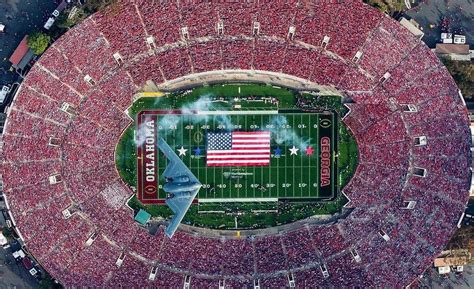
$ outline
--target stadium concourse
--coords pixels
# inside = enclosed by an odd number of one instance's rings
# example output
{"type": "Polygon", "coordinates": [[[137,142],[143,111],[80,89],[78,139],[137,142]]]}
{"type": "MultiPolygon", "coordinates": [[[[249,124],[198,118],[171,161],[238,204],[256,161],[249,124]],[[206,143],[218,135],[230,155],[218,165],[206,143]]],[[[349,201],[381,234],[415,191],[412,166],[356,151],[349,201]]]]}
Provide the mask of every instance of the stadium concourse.
{"type": "Polygon", "coordinates": [[[12,218],[28,249],[48,272],[66,286],[183,287],[263,287],[356,286],[399,287],[407,285],[426,269],[450,238],[466,205],[470,183],[471,141],[466,108],[451,76],[429,49],[394,20],[357,0],[333,1],[223,2],[219,3],[176,1],[137,1],[123,1],[88,18],[65,34],[50,47],[27,76],[9,112],[4,136],[2,173],[4,190],[12,218]],[[173,239],[165,238],[162,230],[154,237],[133,222],[133,213],[124,203],[133,192],[121,182],[114,165],[114,147],[123,130],[131,121],[124,112],[131,103],[132,96],[149,80],[159,84],[187,75],[201,72],[232,69],[268,71],[292,75],[313,83],[335,87],[350,99],[350,113],[343,119],[356,137],[360,151],[360,164],[354,176],[343,192],[351,200],[345,207],[353,211],[346,217],[325,225],[311,224],[273,234],[262,233],[243,238],[211,237],[204,234],[178,231],[173,239]]]}

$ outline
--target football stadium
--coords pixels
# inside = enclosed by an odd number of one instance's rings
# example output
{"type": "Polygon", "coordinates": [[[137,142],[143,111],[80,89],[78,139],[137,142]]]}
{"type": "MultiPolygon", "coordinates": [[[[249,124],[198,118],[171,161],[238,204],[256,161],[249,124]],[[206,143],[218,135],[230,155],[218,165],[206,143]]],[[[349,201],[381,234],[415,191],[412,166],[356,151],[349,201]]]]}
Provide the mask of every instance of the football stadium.
{"type": "Polygon", "coordinates": [[[442,251],[462,218],[471,185],[471,134],[466,106],[458,87],[441,62],[422,41],[395,20],[358,0],[328,1],[234,1],[230,2],[121,0],[83,20],[54,42],[27,74],[9,110],[3,136],[1,174],[5,199],[14,229],[37,262],[65,287],[190,288],[276,288],[407,287],[429,267],[434,257],[442,251]]]}

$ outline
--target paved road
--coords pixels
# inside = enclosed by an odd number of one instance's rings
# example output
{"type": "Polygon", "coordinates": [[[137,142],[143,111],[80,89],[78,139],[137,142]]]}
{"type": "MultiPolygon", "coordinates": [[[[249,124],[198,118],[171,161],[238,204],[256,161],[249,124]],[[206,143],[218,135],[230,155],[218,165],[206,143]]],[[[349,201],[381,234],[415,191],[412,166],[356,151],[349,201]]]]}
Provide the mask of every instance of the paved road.
{"type": "Polygon", "coordinates": [[[43,26],[50,14],[55,8],[57,6],[54,0],[0,0],[0,23],[6,25],[6,34],[0,34],[0,85],[14,81],[16,77],[13,73],[7,72],[11,64],[8,60],[14,50],[26,34],[30,33],[35,30],[40,30],[43,26]]]}
{"type": "Polygon", "coordinates": [[[26,270],[20,262],[16,262],[12,256],[10,251],[0,248],[0,289],[7,288],[38,288],[38,284],[35,280],[26,270]]]}
{"type": "MultiPolygon", "coordinates": [[[[14,258],[12,254],[12,247],[6,249],[0,248],[0,289],[7,288],[38,288],[39,285],[36,279],[32,276],[29,273],[24,267],[21,262],[17,262],[14,258]]],[[[4,215],[7,213],[4,211],[6,208],[4,201],[0,199],[0,227],[6,226],[4,215]]]]}
{"type": "Polygon", "coordinates": [[[434,268],[431,268],[426,271],[424,275],[424,278],[420,279],[420,287],[423,288],[444,289],[447,288],[466,289],[470,289],[474,287],[474,276],[473,271],[474,269],[472,265],[464,266],[464,273],[461,275],[457,275],[453,273],[450,273],[447,278],[441,277],[434,268]]]}
{"type": "Polygon", "coordinates": [[[467,41],[470,45],[474,45],[474,0],[427,0],[418,6],[406,12],[409,17],[415,19],[423,29],[425,35],[423,38],[424,42],[430,47],[435,47],[436,42],[439,42],[441,30],[441,21],[443,16],[447,17],[450,23],[449,27],[449,31],[455,33],[461,33],[466,35],[467,41]],[[437,26],[433,28],[429,28],[430,23],[437,26]]]}

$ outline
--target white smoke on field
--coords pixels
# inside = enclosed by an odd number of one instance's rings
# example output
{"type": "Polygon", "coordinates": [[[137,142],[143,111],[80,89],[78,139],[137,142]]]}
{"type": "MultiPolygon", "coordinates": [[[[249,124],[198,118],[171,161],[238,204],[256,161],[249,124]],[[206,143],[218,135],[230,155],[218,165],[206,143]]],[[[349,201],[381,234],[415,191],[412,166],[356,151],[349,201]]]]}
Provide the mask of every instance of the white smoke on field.
{"type": "Polygon", "coordinates": [[[136,146],[138,147],[144,144],[145,140],[146,140],[147,124],[148,122],[152,121],[152,118],[148,117],[147,116],[137,128],[135,132],[135,136],[134,141],[136,146]]]}
{"type": "MultiPolygon", "coordinates": [[[[169,114],[162,118],[156,123],[154,125],[154,129],[157,130],[158,128],[160,136],[167,135],[170,133],[175,131],[176,127],[177,129],[180,120],[178,115],[169,114]]],[[[147,135],[147,131],[150,129],[147,125],[150,121],[154,121],[152,117],[148,116],[143,119],[141,124],[137,128],[135,132],[135,136],[134,140],[136,147],[140,147],[145,143],[147,135]]]]}
{"type": "Polygon", "coordinates": [[[295,146],[301,150],[305,150],[311,143],[311,138],[304,138],[298,135],[294,128],[289,126],[288,120],[285,116],[279,115],[272,118],[269,123],[270,127],[270,131],[273,136],[274,134],[275,142],[280,145],[295,146]]]}
{"type": "MultiPolygon", "coordinates": [[[[182,115],[190,115],[193,117],[185,118],[185,121],[194,124],[206,124],[212,121],[218,126],[223,126],[228,129],[233,127],[230,117],[228,115],[222,114],[216,116],[212,116],[215,119],[211,119],[211,116],[207,114],[200,115],[194,114],[198,111],[209,111],[218,109],[219,105],[213,102],[212,102],[210,93],[202,96],[194,102],[184,104],[182,107],[178,108],[181,112],[182,115]]],[[[182,132],[182,127],[181,122],[184,118],[180,115],[172,114],[168,114],[161,117],[158,122],[159,133],[161,136],[176,135],[180,135],[182,132]]],[[[146,126],[146,120],[150,121],[152,119],[147,119],[137,128],[136,137],[136,145],[138,146],[142,145],[145,140],[146,126]]]]}
{"type": "Polygon", "coordinates": [[[160,103],[163,98],[164,97],[155,97],[154,102],[154,106],[155,106],[160,103]]]}
{"type": "MultiPolygon", "coordinates": [[[[174,114],[168,114],[161,117],[158,123],[160,130],[160,134],[166,136],[171,134],[178,135],[182,133],[181,128],[181,116],[174,114]]],[[[209,110],[212,104],[209,97],[207,95],[200,98],[196,101],[192,103],[186,104],[179,108],[182,114],[193,114],[197,110],[209,110]]],[[[208,120],[206,115],[188,118],[194,124],[203,122],[204,123],[208,120]]]]}
{"type": "Polygon", "coordinates": [[[215,122],[216,120],[217,124],[223,127],[227,130],[229,130],[233,128],[233,124],[229,116],[224,114],[222,114],[215,117],[215,122]]]}
{"type": "Polygon", "coordinates": [[[160,133],[165,133],[166,135],[173,131],[177,129],[180,121],[180,117],[178,115],[172,114],[167,114],[159,120],[158,124],[159,130],[160,128],[160,133]]]}
{"type": "MultiPolygon", "coordinates": [[[[193,124],[208,124],[212,122],[217,125],[216,129],[222,129],[229,130],[233,128],[233,124],[229,115],[223,113],[218,115],[196,114],[196,111],[209,111],[223,109],[218,103],[212,102],[211,95],[207,94],[202,96],[194,102],[185,104],[180,108],[182,114],[192,116],[184,118],[180,115],[172,114],[168,114],[161,117],[156,125],[161,136],[179,136],[183,133],[181,121],[184,120],[193,124]]],[[[286,116],[281,115],[275,115],[261,128],[270,131],[276,143],[280,145],[295,146],[304,151],[311,143],[311,139],[299,135],[295,127],[291,127],[286,116]]],[[[146,139],[147,126],[147,122],[152,121],[152,117],[146,117],[140,126],[138,126],[135,135],[135,143],[137,147],[143,145],[146,139]]]]}
{"type": "MultiPolygon", "coordinates": [[[[180,109],[183,114],[192,114],[198,111],[209,111],[219,109],[220,105],[217,104],[211,100],[211,94],[205,94],[200,97],[197,101],[183,105],[180,109]]],[[[232,127],[232,123],[230,117],[225,114],[221,114],[214,117],[213,121],[215,121],[217,125],[222,125],[227,129],[232,127]]],[[[188,120],[194,124],[200,124],[207,123],[212,120],[210,115],[195,115],[188,120]]]]}
{"type": "Polygon", "coordinates": [[[195,112],[196,111],[208,111],[212,109],[213,108],[213,104],[211,101],[211,94],[204,94],[206,95],[202,95],[199,99],[194,102],[185,104],[180,108],[183,114],[191,114],[195,112]]]}

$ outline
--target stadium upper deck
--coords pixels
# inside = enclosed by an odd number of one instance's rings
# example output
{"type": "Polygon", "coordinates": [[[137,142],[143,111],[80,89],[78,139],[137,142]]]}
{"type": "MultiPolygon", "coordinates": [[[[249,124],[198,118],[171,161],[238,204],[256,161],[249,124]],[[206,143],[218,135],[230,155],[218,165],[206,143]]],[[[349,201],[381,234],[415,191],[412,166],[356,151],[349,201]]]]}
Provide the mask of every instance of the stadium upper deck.
{"type": "MultiPolygon", "coordinates": [[[[5,193],[11,215],[28,248],[51,275],[67,286],[190,286],[199,287],[224,285],[228,287],[256,286],[273,287],[338,286],[405,286],[423,271],[447,241],[464,209],[470,183],[471,141],[466,110],[453,79],[426,46],[393,20],[358,0],[333,2],[291,1],[266,3],[230,2],[221,3],[174,1],[120,1],[114,6],[87,19],[56,41],[33,68],[24,82],[9,113],[4,135],[2,174],[5,193]],[[350,113],[344,120],[356,136],[360,150],[360,165],[350,184],[344,189],[353,210],[347,218],[325,225],[310,224],[294,229],[242,239],[218,238],[178,231],[172,241],[161,234],[153,237],[133,223],[131,211],[123,205],[132,192],[121,183],[113,162],[114,146],[122,131],[131,122],[123,111],[131,104],[131,96],[148,80],[159,83],[193,73],[236,68],[252,71],[257,70],[290,74],[313,82],[336,87],[353,100],[350,113]]],[[[216,72],[216,78],[226,79],[224,72],[216,72]]]]}

